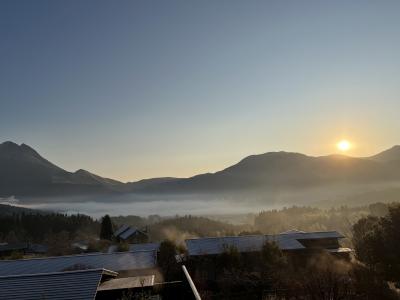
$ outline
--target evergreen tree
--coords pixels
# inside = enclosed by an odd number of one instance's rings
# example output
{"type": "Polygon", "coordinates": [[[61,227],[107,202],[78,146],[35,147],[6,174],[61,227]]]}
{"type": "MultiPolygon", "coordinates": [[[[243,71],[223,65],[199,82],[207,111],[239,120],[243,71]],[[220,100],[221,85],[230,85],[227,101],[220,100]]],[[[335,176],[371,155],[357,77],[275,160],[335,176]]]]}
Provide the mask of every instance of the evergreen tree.
{"type": "Polygon", "coordinates": [[[110,216],[109,215],[105,215],[102,219],[101,226],[100,235],[100,239],[111,240],[113,235],[113,228],[110,216]]]}

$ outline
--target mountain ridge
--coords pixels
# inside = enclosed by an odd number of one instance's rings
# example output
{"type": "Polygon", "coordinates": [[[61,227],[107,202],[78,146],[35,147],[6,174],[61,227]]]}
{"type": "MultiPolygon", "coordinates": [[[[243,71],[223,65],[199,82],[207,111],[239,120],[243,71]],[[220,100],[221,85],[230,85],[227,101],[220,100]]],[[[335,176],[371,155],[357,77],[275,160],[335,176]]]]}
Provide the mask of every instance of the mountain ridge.
{"type": "Polygon", "coordinates": [[[82,169],[73,172],[69,172],[45,159],[34,149],[25,144],[21,145],[8,141],[0,144],[0,197],[15,196],[20,197],[49,196],[125,194],[129,193],[148,194],[173,193],[180,194],[212,193],[286,189],[294,189],[326,186],[339,183],[358,184],[396,182],[400,182],[400,146],[395,146],[370,157],[352,157],[344,155],[309,156],[301,153],[284,151],[272,152],[247,156],[237,163],[217,172],[200,174],[186,178],[165,177],[145,179],[138,181],[125,183],[112,179],[102,177],[82,169]]]}

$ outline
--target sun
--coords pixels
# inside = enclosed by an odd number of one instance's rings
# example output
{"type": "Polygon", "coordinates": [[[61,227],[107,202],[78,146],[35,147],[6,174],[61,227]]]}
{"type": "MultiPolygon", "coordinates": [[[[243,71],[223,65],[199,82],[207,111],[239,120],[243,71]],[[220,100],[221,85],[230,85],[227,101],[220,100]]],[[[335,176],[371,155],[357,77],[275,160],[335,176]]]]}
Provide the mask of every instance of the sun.
{"type": "Polygon", "coordinates": [[[345,140],[342,140],[338,142],[336,146],[337,146],[338,150],[343,151],[341,152],[345,152],[348,151],[351,147],[351,143],[349,141],[345,140]]]}

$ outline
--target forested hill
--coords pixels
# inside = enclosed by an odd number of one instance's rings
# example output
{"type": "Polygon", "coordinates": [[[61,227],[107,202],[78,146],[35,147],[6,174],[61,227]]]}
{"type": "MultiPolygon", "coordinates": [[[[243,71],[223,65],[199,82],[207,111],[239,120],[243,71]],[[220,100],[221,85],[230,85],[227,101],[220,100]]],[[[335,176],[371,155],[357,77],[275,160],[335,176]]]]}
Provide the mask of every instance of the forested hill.
{"type": "Polygon", "coordinates": [[[16,214],[22,214],[20,213],[29,214],[46,214],[47,212],[39,210],[37,210],[21,207],[14,206],[6,204],[0,204],[0,216],[4,216],[16,214]]]}

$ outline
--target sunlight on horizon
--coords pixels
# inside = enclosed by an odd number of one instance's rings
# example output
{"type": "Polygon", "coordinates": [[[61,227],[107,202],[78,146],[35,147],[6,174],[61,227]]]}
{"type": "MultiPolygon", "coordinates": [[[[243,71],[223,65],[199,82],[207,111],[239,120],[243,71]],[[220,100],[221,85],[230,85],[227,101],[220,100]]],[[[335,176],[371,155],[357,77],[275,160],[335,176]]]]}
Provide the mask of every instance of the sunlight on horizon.
{"type": "Polygon", "coordinates": [[[342,152],[346,152],[352,148],[352,144],[347,140],[343,139],[344,140],[339,141],[336,146],[338,150],[342,152]]]}

